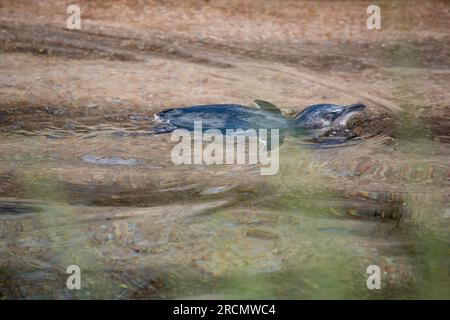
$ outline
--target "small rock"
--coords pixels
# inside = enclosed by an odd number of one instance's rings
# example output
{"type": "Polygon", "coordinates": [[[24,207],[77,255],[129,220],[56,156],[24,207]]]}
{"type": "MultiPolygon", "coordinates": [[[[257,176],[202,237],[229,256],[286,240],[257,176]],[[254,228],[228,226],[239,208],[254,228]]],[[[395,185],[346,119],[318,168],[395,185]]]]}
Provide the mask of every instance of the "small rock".
{"type": "Polygon", "coordinates": [[[89,103],[86,107],[90,109],[93,108],[97,108],[99,105],[96,103],[90,102],[92,103],[89,103]]]}
{"type": "Polygon", "coordinates": [[[77,129],[77,128],[76,124],[72,123],[67,123],[63,125],[62,128],[63,130],[74,131],[77,129]]]}
{"type": "Polygon", "coordinates": [[[7,114],[4,112],[0,112],[0,123],[5,123],[7,119],[7,114]]]}
{"type": "Polygon", "coordinates": [[[81,158],[85,162],[90,163],[98,165],[121,165],[132,166],[137,164],[139,160],[133,159],[126,159],[119,157],[115,156],[111,157],[105,157],[107,158],[97,156],[95,155],[86,155],[81,158]]]}
{"type": "Polygon", "coordinates": [[[143,42],[139,42],[136,44],[136,48],[140,50],[144,50],[145,48],[145,43],[143,42]]]}
{"type": "Polygon", "coordinates": [[[169,231],[168,238],[169,242],[179,242],[180,240],[179,235],[178,237],[178,233],[176,229],[173,229],[169,231]]]}
{"type": "Polygon", "coordinates": [[[230,189],[229,188],[228,186],[218,186],[216,187],[211,187],[206,189],[201,192],[200,193],[201,196],[204,196],[217,194],[222,193],[230,189]]]}
{"type": "Polygon", "coordinates": [[[51,106],[47,106],[43,109],[49,114],[54,115],[61,115],[65,113],[67,111],[62,107],[53,106],[49,105],[51,106]]]}
{"type": "Polygon", "coordinates": [[[150,118],[150,117],[143,115],[129,115],[128,117],[130,120],[139,121],[149,120],[150,118]]]}
{"type": "Polygon", "coordinates": [[[277,239],[280,237],[278,235],[266,230],[260,229],[258,229],[254,228],[256,229],[251,229],[246,232],[246,234],[247,236],[261,239],[272,240],[277,239]]]}
{"type": "Polygon", "coordinates": [[[446,208],[444,213],[443,218],[448,219],[450,219],[450,208],[446,208]]]}
{"type": "Polygon", "coordinates": [[[385,268],[385,272],[389,273],[393,273],[397,271],[396,270],[395,266],[391,265],[387,265],[385,268]]]}

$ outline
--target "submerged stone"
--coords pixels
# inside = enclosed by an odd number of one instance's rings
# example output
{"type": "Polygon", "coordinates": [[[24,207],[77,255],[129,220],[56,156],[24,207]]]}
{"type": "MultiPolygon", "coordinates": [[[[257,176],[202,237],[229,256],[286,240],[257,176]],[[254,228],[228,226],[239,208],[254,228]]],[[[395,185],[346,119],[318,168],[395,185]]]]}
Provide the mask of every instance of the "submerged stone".
{"type": "Polygon", "coordinates": [[[214,186],[216,187],[211,187],[206,189],[201,192],[200,191],[200,195],[205,196],[209,195],[213,195],[217,194],[222,193],[229,190],[229,187],[225,186],[214,186]]]}
{"type": "Polygon", "coordinates": [[[99,165],[117,165],[132,166],[137,164],[139,160],[133,159],[125,159],[117,156],[107,157],[102,157],[94,155],[86,155],[82,157],[83,161],[89,163],[99,165]]]}

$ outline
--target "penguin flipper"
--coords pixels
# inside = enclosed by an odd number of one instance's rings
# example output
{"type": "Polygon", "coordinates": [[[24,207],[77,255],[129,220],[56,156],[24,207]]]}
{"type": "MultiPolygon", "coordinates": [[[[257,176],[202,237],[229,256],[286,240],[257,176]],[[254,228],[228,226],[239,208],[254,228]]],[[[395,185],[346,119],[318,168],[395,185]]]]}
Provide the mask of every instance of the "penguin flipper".
{"type": "Polygon", "coordinates": [[[280,109],[278,107],[271,103],[266,101],[260,100],[254,100],[254,104],[260,109],[270,112],[280,114],[282,114],[280,109]]]}

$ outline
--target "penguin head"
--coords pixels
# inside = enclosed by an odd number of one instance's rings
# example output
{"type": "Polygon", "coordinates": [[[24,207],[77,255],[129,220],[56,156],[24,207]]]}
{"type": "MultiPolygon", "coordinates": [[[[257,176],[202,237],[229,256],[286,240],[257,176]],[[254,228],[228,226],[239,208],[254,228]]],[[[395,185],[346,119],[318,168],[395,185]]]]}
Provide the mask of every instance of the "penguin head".
{"type": "Polygon", "coordinates": [[[350,118],[357,113],[365,109],[365,105],[361,103],[357,103],[346,106],[342,106],[331,104],[320,104],[309,106],[301,112],[294,118],[292,127],[295,129],[318,129],[339,126],[345,126],[350,118]]]}

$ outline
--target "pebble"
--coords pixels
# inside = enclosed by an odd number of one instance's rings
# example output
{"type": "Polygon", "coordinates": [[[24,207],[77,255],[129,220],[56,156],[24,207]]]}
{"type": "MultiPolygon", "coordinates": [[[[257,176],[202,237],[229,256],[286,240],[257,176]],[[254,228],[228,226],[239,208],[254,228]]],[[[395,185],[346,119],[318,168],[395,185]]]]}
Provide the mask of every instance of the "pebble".
{"type": "Polygon", "coordinates": [[[63,107],[61,107],[49,105],[50,106],[46,106],[44,109],[48,114],[55,115],[61,115],[67,112],[66,111],[63,107]]]}
{"type": "Polygon", "coordinates": [[[136,121],[140,121],[149,120],[151,117],[143,115],[138,115],[139,114],[135,115],[130,115],[127,117],[131,120],[136,121]]]}
{"type": "Polygon", "coordinates": [[[5,123],[7,120],[7,114],[3,112],[0,112],[0,123],[5,123]]]}
{"type": "Polygon", "coordinates": [[[126,159],[119,157],[115,156],[109,157],[102,157],[94,155],[86,155],[82,157],[82,161],[89,163],[99,165],[119,165],[132,166],[137,164],[139,160],[133,159],[126,159]]]}
{"type": "Polygon", "coordinates": [[[255,229],[257,228],[253,229],[249,229],[246,233],[247,236],[261,239],[265,239],[272,240],[277,239],[280,237],[278,235],[266,230],[260,229],[255,229]]]}
{"type": "Polygon", "coordinates": [[[445,211],[443,217],[446,219],[450,219],[450,208],[449,208],[445,209],[445,211]]]}
{"type": "Polygon", "coordinates": [[[89,103],[86,107],[90,109],[93,108],[97,108],[99,105],[96,103],[89,103]]]}
{"type": "Polygon", "coordinates": [[[62,128],[62,129],[70,131],[75,131],[77,129],[77,125],[73,123],[67,123],[63,125],[62,128]]]}
{"type": "Polygon", "coordinates": [[[217,186],[215,187],[211,187],[206,189],[201,192],[200,193],[201,196],[213,195],[225,192],[226,191],[230,188],[226,186],[217,186]]]}

